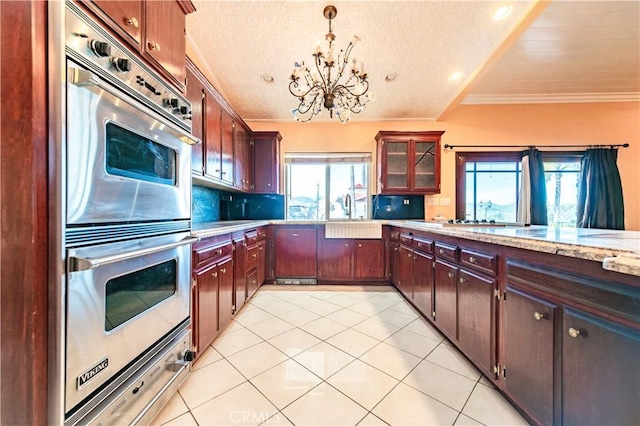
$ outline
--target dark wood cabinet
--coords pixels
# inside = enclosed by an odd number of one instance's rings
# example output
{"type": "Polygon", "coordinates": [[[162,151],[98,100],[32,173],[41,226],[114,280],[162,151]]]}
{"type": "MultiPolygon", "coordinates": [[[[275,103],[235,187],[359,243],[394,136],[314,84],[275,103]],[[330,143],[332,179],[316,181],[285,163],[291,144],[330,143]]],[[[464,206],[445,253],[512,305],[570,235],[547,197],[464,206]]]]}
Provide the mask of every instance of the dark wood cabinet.
{"type": "Polygon", "coordinates": [[[253,135],[253,190],[255,193],[274,194],[280,193],[280,179],[279,175],[280,161],[280,142],[282,138],[278,132],[254,132],[253,135]]]}
{"type": "Polygon", "coordinates": [[[433,256],[419,251],[414,251],[413,256],[413,299],[416,306],[426,317],[433,318],[433,283],[434,277],[433,256]]]}
{"type": "Polygon", "coordinates": [[[234,175],[234,161],[233,154],[234,142],[235,122],[232,116],[226,111],[222,109],[221,128],[221,164],[220,179],[228,185],[233,185],[234,175]]]}
{"type": "Polygon", "coordinates": [[[221,180],[222,162],[222,153],[221,149],[222,133],[222,109],[215,96],[209,88],[206,89],[204,98],[205,112],[204,116],[205,120],[204,157],[205,157],[204,176],[217,180],[221,180]]]}
{"type": "Polygon", "coordinates": [[[385,279],[385,248],[383,240],[354,240],[355,254],[354,279],[370,279],[372,280],[385,279]]]}
{"type": "Polygon", "coordinates": [[[233,139],[234,145],[234,156],[233,169],[234,173],[233,184],[234,187],[242,190],[250,190],[250,188],[247,160],[248,160],[249,143],[247,133],[248,133],[244,126],[240,125],[236,125],[233,139]]]}
{"type": "Polygon", "coordinates": [[[346,239],[323,239],[319,254],[319,258],[318,277],[324,280],[351,280],[353,277],[354,241],[346,239]]]}
{"type": "Polygon", "coordinates": [[[380,184],[380,194],[404,194],[408,193],[423,194],[432,194],[440,192],[440,141],[443,131],[408,132],[387,131],[381,131],[376,135],[378,158],[378,180],[380,184]]]}
{"type": "Polygon", "coordinates": [[[435,264],[434,295],[434,300],[435,322],[444,334],[451,339],[457,341],[457,322],[458,318],[457,303],[457,280],[458,268],[456,265],[440,259],[436,259],[435,264]]]}
{"type": "Polygon", "coordinates": [[[234,235],[233,242],[234,240],[234,313],[241,309],[247,298],[247,249],[245,237],[243,231],[238,235],[234,235]]]}
{"type": "Polygon", "coordinates": [[[524,408],[542,424],[554,424],[558,422],[554,419],[554,387],[554,329],[556,322],[557,305],[547,300],[529,294],[511,286],[507,286],[504,316],[504,337],[505,347],[504,362],[508,367],[508,373],[504,379],[506,391],[524,408]]]}
{"type": "Polygon", "coordinates": [[[94,12],[99,15],[104,22],[108,24],[110,28],[117,32],[131,44],[140,46],[141,40],[141,31],[144,18],[143,15],[143,4],[142,0],[93,0],[92,3],[98,8],[94,8],[94,12]]]}
{"type": "Polygon", "coordinates": [[[638,398],[640,394],[640,330],[633,328],[572,308],[565,308],[562,320],[562,423],[566,425],[638,425],[640,420],[640,406],[638,398]]]}
{"type": "Polygon", "coordinates": [[[219,320],[218,325],[220,331],[229,324],[234,312],[234,292],[233,259],[229,256],[218,264],[219,283],[218,292],[218,310],[219,320]]]}
{"type": "Polygon", "coordinates": [[[200,143],[192,145],[191,151],[192,155],[191,157],[192,173],[198,175],[204,175],[204,157],[203,155],[205,127],[204,116],[204,98],[205,88],[199,76],[199,72],[189,60],[186,67],[187,79],[186,96],[191,104],[192,130],[192,134],[200,140],[200,143]]]}
{"type": "Polygon", "coordinates": [[[275,230],[275,272],[276,278],[316,278],[317,270],[317,227],[311,226],[277,226],[275,230]]]}
{"type": "Polygon", "coordinates": [[[482,276],[460,267],[458,274],[458,289],[457,293],[458,303],[458,339],[460,347],[466,352],[469,357],[473,358],[485,374],[492,374],[493,370],[495,346],[493,345],[494,311],[494,291],[496,287],[496,279],[482,276]]]}
{"type": "Polygon", "coordinates": [[[210,268],[203,269],[195,273],[196,287],[196,299],[193,303],[194,311],[192,327],[192,343],[195,352],[199,354],[202,351],[214,340],[218,333],[218,288],[219,282],[217,265],[213,264],[210,268]]]}

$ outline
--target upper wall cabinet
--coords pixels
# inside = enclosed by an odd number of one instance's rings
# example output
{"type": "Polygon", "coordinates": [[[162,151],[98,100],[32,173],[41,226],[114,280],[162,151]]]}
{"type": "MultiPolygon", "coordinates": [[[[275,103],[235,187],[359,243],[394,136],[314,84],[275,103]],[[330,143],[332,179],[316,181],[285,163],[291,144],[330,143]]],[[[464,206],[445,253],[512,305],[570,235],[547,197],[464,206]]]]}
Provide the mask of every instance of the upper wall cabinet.
{"type": "Polygon", "coordinates": [[[277,132],[255,132],[253,140],[254,171],[253,175],[254,187],[254,192],[266,194],[275,194],[279,193],[279,169],[280,165],[279,160],[281,135],[277,132]]]}
{"type": "Polygon", "coordinates": [[[440,193],[440,141],[443,131],[408,132],[387,131],[381,131],[376,135],[377,147],[379,193],[384,194],[431,194],[440,193]]]}
{"type": "Polygon", "coordinates": [[[190,0],[169,1],[153,0],[94,0],[83,2],[89,9],[138,53],[142,55],[147,61],[151,65],[182,92],[184,92],[186,75],[185,62],[186,43],[185,38],[185,15],[196,10],[190,0]]]}

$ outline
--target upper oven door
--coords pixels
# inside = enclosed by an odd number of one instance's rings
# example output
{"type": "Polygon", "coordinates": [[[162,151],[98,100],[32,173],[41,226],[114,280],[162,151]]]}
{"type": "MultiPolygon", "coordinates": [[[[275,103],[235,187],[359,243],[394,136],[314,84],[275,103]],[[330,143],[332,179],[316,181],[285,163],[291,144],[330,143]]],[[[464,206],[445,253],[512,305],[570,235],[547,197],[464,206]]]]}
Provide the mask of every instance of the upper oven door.
{"type": "Polygon", "coordinates": [[[68,251],[66,346],[66,407],[68,411],[94,392],[190,316],[190,280],[191,243],[196,240],[187,233],[169,235],[72,249],[68,251]]]}
{"type": "Polygon", "coordinates": [[[66,219],[68,225],[75,225],[189,219],[191,215],[191,190],[190,161],[192,137],[131,97],[127,96],[96,74],[69,59],[67,63],[67,165],[66,169],[67,203],[66,219]]]}

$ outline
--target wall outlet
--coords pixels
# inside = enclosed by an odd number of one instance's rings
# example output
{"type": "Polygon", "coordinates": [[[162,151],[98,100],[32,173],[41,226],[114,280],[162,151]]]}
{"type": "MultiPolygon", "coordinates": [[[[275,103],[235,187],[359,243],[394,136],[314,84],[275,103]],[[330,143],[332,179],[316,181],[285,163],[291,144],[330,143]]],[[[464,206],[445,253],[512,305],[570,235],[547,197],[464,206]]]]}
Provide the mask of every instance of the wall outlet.
{"type": "Polygon", "coordinates": [[[408,199],[404,199],[403,202],[404,205],[408,205],[410,204],[410,200],[408,199]]]}

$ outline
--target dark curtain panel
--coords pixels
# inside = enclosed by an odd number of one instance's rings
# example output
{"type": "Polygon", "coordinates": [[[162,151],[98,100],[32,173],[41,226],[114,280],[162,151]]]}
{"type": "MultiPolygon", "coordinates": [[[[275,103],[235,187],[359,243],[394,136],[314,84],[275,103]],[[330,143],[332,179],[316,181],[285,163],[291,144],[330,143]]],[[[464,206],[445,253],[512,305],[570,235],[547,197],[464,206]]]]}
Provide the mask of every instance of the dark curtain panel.
{"type": "Polygon", "coordinates": [[[577,226],[584,228],[617,229],[624,230],[624,206],[621,180],[617,164],[617,149],[603,148],[587,149],[581,160],[581,166],[580,183],[578,199],[577,226]]]}
{"type": "Polygon", "coordinates": [[[529,156],[529,166],[531,190],[531,225],[548,225],[547,208],[547,198],[545,178],[544,165],[541,157],[541,153],[536,149],[528,149],[521,154],[529,156]]]}

